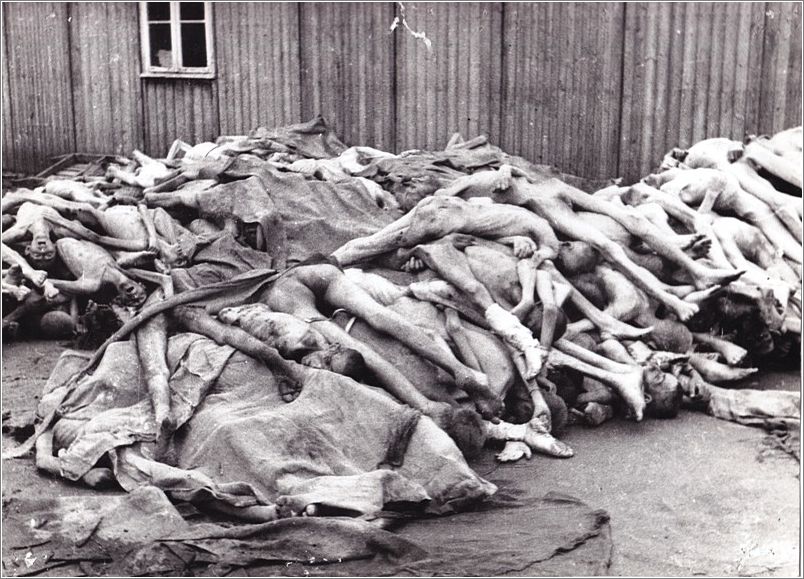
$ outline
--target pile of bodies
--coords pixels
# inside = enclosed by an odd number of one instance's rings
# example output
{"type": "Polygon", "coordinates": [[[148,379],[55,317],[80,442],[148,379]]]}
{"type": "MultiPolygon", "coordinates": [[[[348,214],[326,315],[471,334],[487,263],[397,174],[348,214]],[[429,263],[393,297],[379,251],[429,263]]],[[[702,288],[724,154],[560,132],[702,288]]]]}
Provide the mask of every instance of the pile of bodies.
{"type": "Polygon", "coordinates": [[[35,447],[38,468],[95,486],[113,481],[129,491],[146,482],[188,500],[252,521],[306,513],[370,513],[412,503],[437,513],[485,498],[495,491],[464,462],[486,444],[497,447],[499,461],[514,461],[538,453],[567,458],[574,452],[559,436],[572,421],[594,425],[616,416],[636,420],[674,417],[685,402],[719,417],[776,429],[798,421],[798,393],[725,389],[765,364],[794,361],[800,349],[802,234],[802,128],[741,142],[713,138],[667,154],[660,171],[630,186],[584,182],[503,152],[480,137],[467,142],[455,135],[443,151],[409,151],[396,155],[366,147],[345,147],[318,117],[309,123],[191,146],[177,141],[163,161],[135,152],[129,164],[109,165],[106,177],[81,181],[49,180],[36,190],[12,190],[2,198],[4,336],[10,340],[23,325],[53,337],[76,336],[98,348],[92,355],[72,350],[60,359],[39,406],[35,436],[10,454],[20,457],[35,447]]]}

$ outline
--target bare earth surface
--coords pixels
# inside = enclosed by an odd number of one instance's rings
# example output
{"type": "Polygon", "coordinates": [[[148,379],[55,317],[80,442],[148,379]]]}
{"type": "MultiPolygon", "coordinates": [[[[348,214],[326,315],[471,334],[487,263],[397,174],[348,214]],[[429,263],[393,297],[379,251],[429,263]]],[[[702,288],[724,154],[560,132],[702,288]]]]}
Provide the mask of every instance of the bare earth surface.
{"type": "MultiPolygon", "coordinates": [[[[500,485],[507,485],[537,496],[555,490],[578,498],[592,507],[609,511],[614,545],[611,575],[654,575],[799,576],[800,464],[785,453],[771,450],[763,431],[714,419],[706,415],[684,411],[676,420],[649,420],[639,424],[614,421],[596,429],[573,428],[562,438],[575,449],[575,457],[565,460],[538,457],[515,465],[497,466],[491,454],[475,466],[478,472],[500,485]]],[[[34,410],[43,385],[63,346],[53,342],[31,342],[3,345],[2,410],[13,418],[34,410]]],[[[36,473],[31,458],[2,462],[2,491],[4,507],[18,498],[42,493],[72,495],[95,492],[36,473]]],[[[801,380],[797,372],[767,374],[746,382],[747,387],[799,389],[801,380]]],[[[539,524],[537,520],[510,520],[511,528],[520,530],[539,524]]],[[[449,518],[443,521],[443,537],[449,537],[449,518]]],[[[4,434],[3,449],[12,442],[4,434]]]]}

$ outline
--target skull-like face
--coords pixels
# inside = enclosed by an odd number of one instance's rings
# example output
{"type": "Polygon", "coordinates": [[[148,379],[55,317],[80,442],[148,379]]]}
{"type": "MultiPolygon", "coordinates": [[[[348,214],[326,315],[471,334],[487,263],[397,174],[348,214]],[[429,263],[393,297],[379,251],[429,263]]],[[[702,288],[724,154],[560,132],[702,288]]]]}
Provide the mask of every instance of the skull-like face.
{"type": "Polygon", "coordinates": [[[31,265],[36,269],[45,269],[52,265],[57,255],[57,251],[54,244],[47,235],[37,235],[32,240],[25,251],[31,265]]]}
{"type": "Polygon", "coordinates": [[[145,300],[147,296],[145,289],[142,285],[132,280],[127,279],[118,286],[118,301],[123,305],[136,307],[142,304],[145,300]]]}
{"type": "Polygon", "coordinates": [[[164,263],[173,267],[185,267],[190,261],[183,248],[178,244],[168,245],[166,244],[159,249],[164,263]]]}
{"type": "Polygon", "coordinates": [[[683,396],[683,392],[677,378],[671,374],[662,372],[658,367],[654,367],[652,372],[645,372],[645,398],[647,405],[646,411],[651,416],[657,418],[671,418],[676,417],[680,409],[683,396]],[[647,376],[651,375],[652,379],[647,376]]]}

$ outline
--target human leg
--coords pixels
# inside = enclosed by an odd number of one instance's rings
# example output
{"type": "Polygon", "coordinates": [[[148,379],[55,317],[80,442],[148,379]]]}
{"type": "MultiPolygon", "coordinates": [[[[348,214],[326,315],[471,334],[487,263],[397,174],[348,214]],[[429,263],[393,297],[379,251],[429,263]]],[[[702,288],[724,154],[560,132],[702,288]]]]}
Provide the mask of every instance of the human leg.
{"type": "Polygon", "coordinates": [[[412,324],[394,311],[380,305],[358,286],[343,275],[339,275],[330,281],[324,298],[331,306],[344,308],[350,313],[359,317],[376,329],[394,337],[420,355],[451,373],[459,386],[484,398],[491,398],[492,394],[488,389],[488,382],[486,376],[462,364],[451,352],[446,352],[437,346],[431,336],[427,335],[422,329],[412,324]]]}

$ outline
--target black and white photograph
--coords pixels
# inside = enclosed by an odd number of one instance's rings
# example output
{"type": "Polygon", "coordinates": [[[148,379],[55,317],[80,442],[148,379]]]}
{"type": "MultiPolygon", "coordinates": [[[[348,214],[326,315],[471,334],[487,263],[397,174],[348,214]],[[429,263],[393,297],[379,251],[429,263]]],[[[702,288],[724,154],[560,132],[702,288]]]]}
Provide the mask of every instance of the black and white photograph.
{"type": "Polygon", "coordinates": [[[0,29],[2,188],[2,421],[0,577],[802,577],[801,473],[803,155],[802,2],[2,2],[0,29]]]}

